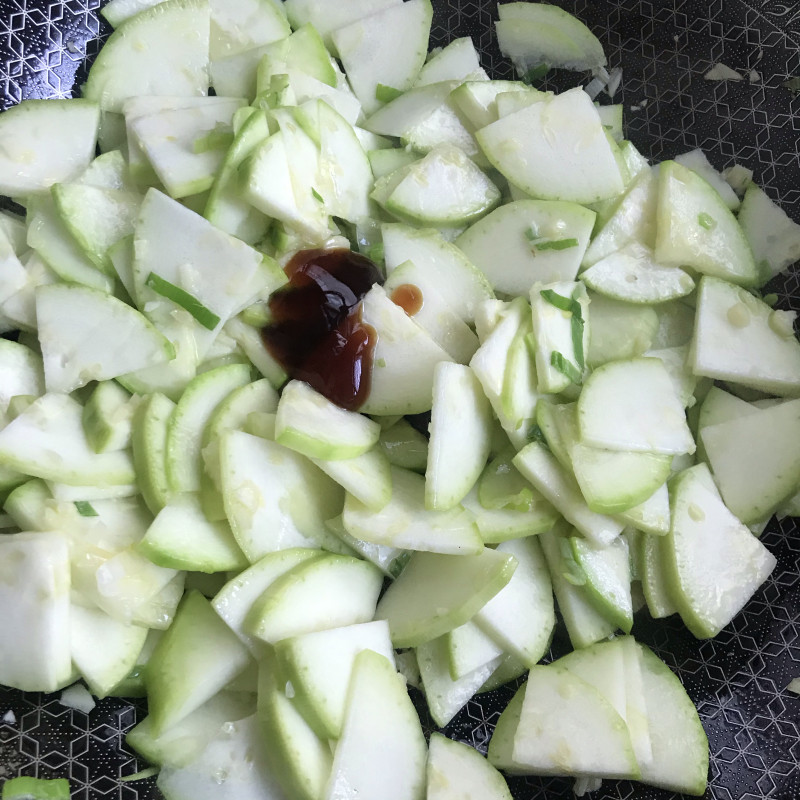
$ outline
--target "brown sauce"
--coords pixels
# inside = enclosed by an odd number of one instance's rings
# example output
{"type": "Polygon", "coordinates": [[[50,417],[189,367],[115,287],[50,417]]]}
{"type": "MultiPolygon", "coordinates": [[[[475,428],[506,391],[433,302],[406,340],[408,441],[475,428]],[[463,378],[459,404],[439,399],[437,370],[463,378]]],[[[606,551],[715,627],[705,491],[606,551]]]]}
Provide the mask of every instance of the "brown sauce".
{"type": "Polygon", "coordinates": [[[343,248],[327,250],[306,250],[298,252],[284,269],[290,281],[271,295],[269,302],[271,321],[262,330],[262,337],[268,351],[283,367],[291,378],[305,381],[331,401],[348,410],[357,410],[369,396],[376,332],[361,320],[361,300],[374,284],[383,281],[378,268],[366,257],[343,248]]]}
{"type": "Polygon", "coordinates": [[[409,316],[413,316],[419,312],[423,306],[423,295],[421,289],[413,284],[403,284],[396,287],[392,292],[390,299],[397,305],[404,309],[409,316]]]}

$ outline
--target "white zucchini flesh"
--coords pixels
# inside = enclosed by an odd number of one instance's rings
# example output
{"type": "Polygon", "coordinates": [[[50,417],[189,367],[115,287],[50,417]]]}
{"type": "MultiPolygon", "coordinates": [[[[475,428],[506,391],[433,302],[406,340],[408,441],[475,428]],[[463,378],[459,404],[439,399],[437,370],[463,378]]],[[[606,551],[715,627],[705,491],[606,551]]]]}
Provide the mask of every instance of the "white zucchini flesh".
{"type": "Polygon", "coordinates": [[[348,690],[357,654],[364,650],[370,650],[383,656],[394,666],[394,657],[387,622],[374,621],[320,631],[286,639],[277,644],[276,653],[282,671],[293,690],[292,700],[318,735],[324,739],[336,739],[340,736],[344,717],[348,690]]]}
{"type": "Polygon", "coordinates": [[[667,161],[661,164],[659,170],[659,191],[656,241],[654,250],[657,261],[667,266],[682,266],[745,286],[755,285],[758,281],[758,273],[753,255],[743,231],[719,194],[700,176],[676,162],[667,161]]]}
{"type": "Polygon", "coordinates": [[[244,623],[255,602],[272,583],[294,567],[303,562],[321,555],[321,551],[308,548],[289,548],[265,556],[250,567],[229,580],[217,594],[212,601],[213,608],[229,627],[254,654],[259,654],[264,647],[245,630],[244,623]]]}
{"type": "Polygon", "coordinates": [[[95,696],[103,698],[133,670],[147,637],[147,628],[121,623],[98,609],[88,608],[74,604],[70,607],[70,636],[71,658],[95,696]],[[102,647],[97,646],[102,641],[102,647]]]}
{"type": "Polygon", "coordinates": [[[352,536],[363,541],[404,549],[451,554],[476,554],[482,551],[483,543],[470,514],[459,506],[443,510],[427,510],[424,500],[426,489],[425,481],[421,475],[395,467],[391,467],[391,499],[379,511],[371,510],[352,495],[346,495],[342,520],[345,530],[352,536]]]}
{"type": "Polygon", "coordinates": [[[445,510],[455,507],[474,486],[486,464],[491,444],[491,407],[476,376],[468,366],[443,362],[436,367],[433,388],[433,402],[425,483],[425,506],[433,510],[445,510]]]}
{"type": "Polygon", "coordinates": [[[431,737],[427,766],[427,800],[447,800],[455,796],[468,800],[511,800],[511,795],[505,780],[498,770],[491,765],[483,755],[469,745],[449,739],[438,733],[433,733],[431,737]]]}
{"type": "Polygon", "coordinates": [[[683,406],[666,369],[661,361],[655,358],[642,358],[625,361],[610,362],[597,370],[588,378],[578,401],[578,418],[581,440],[594,446],[608,449],[676,455],[695,452],[695,445],[685,417],[683,406]]]}
{"type": "Polygon", "coordinates": [[[674,791],[700,796],[705,792],[707,780],[709,760],[708,740],[693,703],[678,679],[669,668],[647,648],[638,643],[640,657],[642,688],[645,700],[648,726],[650,732],[652,760],[648,762],[640,762],[642,782],[674,791]]]}
{"type": "Polygon", "coordinates": [[[269,130],[266,115],[257,111],[243,124],[226,154],[209,194],[203,214],[213,225],[249,244],[253,244],[263,238],[269,224],[268,219],[242,197],[242,177],[239,170],[258,144],[268,138],[269,130]]]}
{"type": "Polygon", "coordinates": [[[329,214],[355,223],[370,214],[369,194],[373,181],[372,171],[366,154],[353,129],[352,124],[326,102],[322,100],[310,100],[301,107],[308,112],[317,123],[320,134],[320,152],[316,188],[325,200],[325,207],[329,214]]]}
{"type": "Polygon", "coordinates": [[[263,750],[272,774],[282,788],[279,797],[320,798],[331,771],[331,750],[327,741],[320,739],[308,724],[291,698],[287,694],[273,657],[268,656],[263,659],[259,669],[258,692],[258,717],[265,740],[270,745],[263,750]]]}
{"type": "Polygon", "coordinates": [[[275,441],[309,457],[329,460],[353,458],[364,454],[377,443],[380,431],[378,423],[361,414],[341,408],[333,403],[306,383],[294,379],[284,387],[277,408],[275,427],[275,441]]]}
{"type": "Polygon", "coordinates": [[[660,535],[651,535],[645,534],[640,537],[638,546],[640,551],[637,557],[639,563],[640,577],[648,611],[653,619],[662,619],[678,612],[672,599],[672,595],[666,574],[667,544],[666,538],[660,535]]]}
{"type": "Polygon", "coordinates": [[[414,553],[403,571],[383,595],[376,611],[376,619],[388,619],[393,645],[397,648],[415,646],[436,638],[464,624],[509,582],[516,567],[516,560],[513,555],[499,553],[486,547],[479,555],[456,556],[427,553],[414,553]]]}
{"type": "Polygon", "coordinates": [[[365,649],[356,658],[345,713],[342,735],[336,746],[330,779],[322,796],[325,800],[345,800],[351,797],[380,797],[386,800],[421,800],[425,790],[426,743],[417,714],[407,693],[404,680],[395,670],[391,662],[380,654],[365,649]],[[393,746],[386,749],[386,741],[391,741],[393,746]]]}
{"type": "Polygon", "coordinates": [[[621,533],[624,526],[612,517],[595,513],[589,509],[574,478],[561,466],[552,454],[537,442],[533,442],[520,451],[513,460],[514,465],[555,508],[588,539],[596,546],[601,547],[607,546],[621,533]]]}
{"type": "Polygon", "coordinates": [[[43,357],[45,380],[48,391],[68,393],[94,380],[108,380],[138,370],[168,362],[174,355],[174,348],[143,314],[115,297],[91,288],[64,284],[53,284],[37,288],[36,294],[36,310],[43,357]]]}
{"type": "Polygon", "coordinates": [[[619,518],[628,523],[638,530],[656,535],[668,533],[671,518],[670,514],[668,490],[665,482],[646,500],[631,508],[619,513],[619,518]]]}
{"type": "Polygon", "coordinates": [[[367,130],[380,135],[403,138],[416,128],[423,126],[427,120],[446,104],[451,93],[458,85],[457,81],[447,80],[426,86],[419,86],[403,93],[371,114],[364,124],[367,130]]]}
{"type": "Polygon", "coordinates": [[[456,312],[451,304],[451,294],[443,295],[429,279],[430,272],[428,268],[421,269],[412,262],[408,261],[392,270],[384,283],[384,288],[390,298],[394,298],[396,291],[401,299],[410,286],[411,291],[420,295],[422,306],[418,310],[408,309],[416,322],[459,364],[467,364],[479,346],[478,338],[456,312]]]}
{"type": "Polygon", "coordinates": [[[331,34],[336,30],[392,6],[401,4],[403,0],[345,0],[332,6],[327,0],[286,0],[284,7],[291,25],[296,28],[308,23],[312,24],[322,36],[327,48],[331,50],[333,43],[331,34]]]}
{"type": "Polygon", "coordinates": [[[403,92],[411,87],[425,61],[432,18],[431,0],[410,0],[404,3],[391,5],[380,11],[339,28],[332,33],[331,39],[353,89],[367,114],[374,112],[381,105],[375,94],[379,85],[388,86],[403,92]]]}
{"type": "Polygon", "coordinates": [[[238,546],[226,522],[209,522],[203,513],[197,495],[183,493],[171,499],[158,514],[142,540],[138,544],[138,550],[157,564],[165,567],[207,573],[212,573],[242,569],[249,564],[238,546]]]}
{"type": "Polygon", "coordinates": [[[443,103],[415,126],[407,128],[401,139],[401,144],[419,153],[427,153],[437,146],[450,144],[459,148],[480,167],[487,167],[488,163],[472,133],[460,116],[448,97],[447,101],[443,103]]]}
{"type": "Polygon", "coordinates": [[[616,147],[607,137],[596,109],[583,89],[578,88],[546,98],[501,119],[476,132],[476,137],[488,159],[509,181],[534,198],[569,201],[584,204],[616,196],[625,189],[625,179],[615,152],[616,147]]]}
{"type": "Polygon", "coordinates": [[[451,101],[475,130],[485,127],[499,118],[497,110],[497,98],[499,94],[507,92],[522,92],[537,91],[521,82],[509,81],[468,79],[455,88],[451,94],[451,101]]]}
{"type": "Polygon", "coordinates": [[[487,277],[496,291],[514,295],[527,295],[533,283],[545,283],[574,280],[589,242],[596,215],[591,211],[576,204],[554,201],[521,200],[505,204],[474,224],[458,237],[455,243],[465,254],[487,277]],[[546,240],[575,239],[574,245],[562,250],[537,250],[529,235],[546,240]]]}
{"type": "Polygon", "coordinates": [[[142,198],[138,192],[106,188],[78,183],[66,184],[55,184],[51,189],[58,210],[65,225],[91,261],[100,270],[108,273],[110,262],[108,255],[109,248],[122,238],[132,234],[142,198]]]}
{"type": "Polygon", "coordinates": [[[247,385],[251,375],[249,367],[243,364],[228,364],[205,372],[195,378],[188,384],[168,422],[166,445],[166,471],[171,489],[175,493],[200,491],[202,483],[203,467],[201,454],[203,431],[216,410],[232,392],[247,385]]]}
{"type": "Polygon", "coordinates": [[[712,166],[704,152],[700,148],[675,156],[675,162],[691,170],[700,176],[719,193],[728,208],[734,212],[740,207],[740,201],[736,193],[719,172],[712,166]]]}
{"type": "Polygon", "coordinates": [[[652,249],[655,245],[658,196],[658,168],[648,168],[642,170],[631,184],[614,212],[597,233],[588,247],[583,260],[583,266],[588,267],[630,244],[637,243],[652,249]]]}
{"type": "Polygon", "coordinates": [[[310,459],[315,465],[336,482],[357,500],[372,511],[382,510],[389,502],[393,493],[391,465],[385,454],[377,446],[357,457],[336,460],[310,459]]]}
{"type": "Polygon", "coordinates": [[[746,192],[737,219],[751,247],[762,283],[779,274],[800,259],[800,226],[794,221],[756,185],[751,185],[746,192]]]}
{"type": "Polygon", "coordinates": [[[513,759],[534,774],[588,776],[637,779],[640,775],[627,726],[608,700],[591,685],[556,663],[545,667],[535,665],[530,672],[513,748],[513,759]]]}
{"type": "Polygon", "coordinates": [[[504,655],[503,649],[489,636],[482,631],[472,620],[446,633],[449,672],[450,678],[456,681],[483,666],[504,655]]]}
{"type": "Polygon", "coordinates": [[[249,652],[236,636],[215,613],[208,601],[198,591],[190,591],[183,599],[173,623],[158,643],[146,667],[146,683],[149,701],[148,706],[153,732],[157,736],[198,708],[243,671],[251,661],[249,652]]]}
{"type": "Polygon", "coordinates": [[[281,790],[261,754],[266,750],[263,735],[255,715],[247,718],[235,721],[226,720],[221,726],[218,735],[210,741],[206,748],[187,764],[180,766],[168,766],[159,771],[158,786],[168,800],[271,800],[278,797],[281,790]],[[226,776],[223,781],[218,780],[221,775],[226,776]]]}
{"type": "Polygon", "coordinates": [[[239,431],[228,431],[220,441],[221,487],[227,516],[239,545],[252,562],[270,552],[291,547],[316,547],[325,536],[324,521],[336,515],[341,508],[342,490],[315,466],[294,452],[268,440],[239,431]]]}
{"type": "Polygon", "coordinates": [[[266,45],[284,38],[291,33],[285,12],[280,6],[271,0],[210,0],[211,15],[209,45],[209,55],[212,60],[223,58],[260,46],[266,45]]]}
{"type": "Polygon", "coordinates": [[[776,565],[776,559],[765,547],[724,505],[707,466],[702,464],[681,472],[671,489],[673,510],[671,530],[667,540],[667,575],[673,596],[682,618],[689,629],[698,638],[712,638],[733,619],[770,574],[776,565]]]}
{"type": "Polygon", "coordinates": [[[683,270],[677,267],[667,267],[659,264],[654,260],[652,252],[642,245],[630,244],[615,253],[609,255],[594,264],[582,274],[581,278],[590,289],[618,300],[635,303],[656,304],[684,297],[693,291],[695,284],[691,277],[683,270]]]}
{"type": "Polygon", "coordinates": [[[703,428],[702,436],[709,464],[726,505],[746,525],[769,517],[784,500],[793,495],[800,484],[800,455],[795,444],[800,440],[800,400],[791,400],[763,409],[753,409],[752,413],[703,428]]]}
{"type": "Polygon", "coordinates": [[[145,196],[135,234],[134,274],[140,306],[157,323],[175,309],[175,305],[145,285],[151,272],[185,291],[220,318],[219,324],[211,331],[192,319],[190,326],[197,344],[198,354],[201,358],[207,352],[221,327],[228,319],[250,304],[259,291],[268,289],[273,280],[262,265],[263,256],[251,247],[215,228],[206,220],[155,189],[151,189],[145,196]],[[226,264],[226,270],[219,270],[219,264],[226,264]]]}
{"type": "Polygon", "coordinates": [[[558,608],[564,620],[571,644],[576,649],[584,648],[608,638],[616,632],[616,626],[602,615],[590,601],[584,586],[576,585],[565,577],[571,570],[572,564],[568,565],[563,555],[570,550],[567,538],[571,532],[570,526],[562,521],[551,530],[540,535],[538,539],[546,558],[558,608]]]}
{"type": "Polygon", "coordinates": [[[13,197],[22,197],[45,192],[54,184],[75,179],[87,166],[95,155],[100,116],[97,104],[88,100],[26,100],[4,112],[0,121],[0,194],[13,197]]]}
{"type": "Polygon", "coordinates": [[[225,147],[213,146],[203,146],[205,138],[213,145],[209,137],[227,133],[232,135],[232,120],[234,112],[244,105],[244,101],[232,99],[225,102],[218,98],[208,98],[211,102],[186,108],[167,109],[139,116],[131,120],[128,127],[129,136],[133,138],[152,166],[159,180],[172,198],[181,198],[208,190],[212,185],[216,174],[223,162],[225,155],[225,147]]]}
{"type": "Polygon", "coordinates": [[[631,594],[631,576],[628,549],[621,537],[617,539],[604,549],[596,549],[583,539],[578,537],[572,537],[571,542],[574,559],[586,576],[585,590],[588,597],[600,613],[628,634],[633,626],[633,608],[631,594]]]}
{"type": "Polygon", "coordinates": [[[795,396],[800,394],[800,344],[792,332],[792,315],[778,310],[774,310],[751,294],[729,283],[715,278],[706,277],[701,280],[698,296],[696,323],[690,358],[691,367],[696,375],[729,381],[780,396],[795,396]]]}
{"type": "Polygon", "coordinates": [[[417,661],[419,666],[422,684],[429,710],[437,726],[445,727],[459,711],[477,692],[503,660],[502,654],[476,668],[458,679],[453,679],[449,669],[449,659],[448,636],[443,636],[419,645],[416,650],[417,661]]]}
{"type": "MultiPolygon", "coordinates": [[[[56,208],[54,200],[49,196],[37,196],[30,199],[28,203],[29,219],[27,243],[41,258],[49,268],[65,282],[77,283],[109,293],[114,289],[113,279],[96,268],[72,236],[64,224],[56,208]]],[[[14,262],[7,260],[6,267],[14,262]]]]}
{"type": "Polygon", "coordinates": [[[27,409],[0,432],[0,464],[11,467],[29,475],[72,485],[87,485],[106,486],[132,483],[137,479],[129,453],[122,451],[96,454],[87,443],[82,424],[82,408],[78,402],[68,395],[48,393],[36,400],[27,409]]]}
{"type": "MultiPolygon", "coordinates": [[[[528,68],[544,63],[552,66],[581,71],[606,65],[606,60],[601,43],[589,28],[572,15],[557,7],[539,3],[512,2],[498,4],[498,14],[500,22],[507,22],[512,31],[515,25],[519,25],[519,30],[529,37],[524,50],[519,56],[524,56],[524,63],[528,68]]],[[[513,54],[503,52],[513,58],[513,54]]],[[[501,30],[498,25],[498,37],[501,30]]]]}
{"type": "Polygon", "coordinates": [[[245,623],[246,630],[260,639],[272,644],[288,637],[370,621],[373,617],[383,578],[378,569],[371,564],[353,557],[327,553],[319,558],[300,563],[272,583],[255,603],[245,623]]]}
{"type": "Polygon", "coordinates": [[[510,775],[521,775],[526,774],[526,768],[522,765],[515,762],[513,758],[514,737],[519,724],[520,715],[527,685],[526,681],[515,693],[504,710],[499,716],[488,747],[487,758],[490,764],[510,775]]]}
{"type": "Polygon", "coordinates": [[[390,300],[381,286],[375,284],[362,301],[362,321],[374,328],[378,336],[373,355],[373,370],[370,394],[361,408],[362,413],[386,415],[395,414],[420,413],[432,409],[434,372],[438,363],[453,360],[405,311],[390,300]]]}
{"type": "Polygon", "coordinates": [[[470,77],[477,80],[480,74],[485,80],[486,74],[480,67],[479,57],[471,37],[462,37],[452,41],[437,53],[429,58],[420,71],[415,86],[422,86],[450,80],[462,81],[470,77]]]}
{"type": "Polygon", "coordinates": [[[7,534],[0,539],[0,609],[0,635],[4,644],[4,656],[0,665],[0,679],[4,685],[30,691],[54,691],[72,682],[72,669],[70,643],[70,573],[69,546],[66,538],[55,532],[7,534]]]}
{"type": "Polygon", "coordinates": [[[423,291],[423,298],[428,287],[432,288],[446,300],[461,319],[468,323],[474,322],[476,310],[483,301],[494,298],[494,293],[484,273],[467,259],[460,249],[443,238],[440,233],[432,229],[419,229],[399,223],[384,223],[381,228],[387,272],[390,273],[401,265],[410,262],[415,265],[417,274],[414,283],[423,291]]]}
{"type": "Polygon", "coordinates": [[[127,98],[145,95],[201,96],[207,94],[208,84],[207,72],[209,44],[210,11],[208,3],[203,0],[169,0],[137,15],[121,25],[111,36],[91,68],[84,92],[86,98],[97,102],[103,110],[120,112],[127,98]]]}
{"type": "Polygon", "coordinates": [[[151,720],[147,717],[128,732],[125,738],[126,744],[149,762],[162,767],[165,772],[170,772],[174,769],[189,766],[220,733],[223,724],[243,719],[252,712],[252,694],[223,690],[160,736],[153,736],[151,720]]]}
{"type": "Polygon", "coordinates": [[[505,652],[513,654],[527,666],[532,666],[542,658],[548,648],[555,625],[555,614],[551,581],[547,565],[538,542],[534,536],[500,543],[496,550],[514,555],[518,563],[514,574],[508,584],[478,612],[474,618],[475,624],[501,646],[505,652]]]}
{"type": "Polygon", "coordinates": [[[45,391],[43,367],[41,357],[23,344],[3,339],[0,343],[0,411],[5,413],[10,399],[17,395],[41,396],[45,391]]]}
{"type": "Polygon", "coordinates": [[[592,292],[590,296],[591,310],[591,332],[587,360],[590,366],[596,367],[611,361],[630,359],[642,355],[652,347],[659,331],[659,317],[656,311],[650,306],[622,302],[592,292]]]}
{"type": "Polygon", "coordinates": [[[424,158],[410,166],[407,173],[381,203],[391,215],[426,226],[437,227],[457,227],[468,223],[484,215],[500,202],[500,190],[475,164],[462,149],[450,144],[440,144],[433,148],[424,158]]]}

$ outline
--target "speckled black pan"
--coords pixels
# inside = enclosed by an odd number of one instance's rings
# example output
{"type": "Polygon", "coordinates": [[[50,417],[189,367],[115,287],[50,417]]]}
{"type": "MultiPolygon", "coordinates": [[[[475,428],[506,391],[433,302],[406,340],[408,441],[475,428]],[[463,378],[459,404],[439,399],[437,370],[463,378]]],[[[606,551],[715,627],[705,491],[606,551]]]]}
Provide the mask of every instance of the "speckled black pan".
{"type": "MultiPolygon", "coordinates": [[[[782,0],[559,0],[558,4],[582,18],[603,41],[610,65],[624,68],[622,88],[614,100],[625,102],[626,132],[641,151],[656,161],[701,146],[718,169],[737,161],[754,170],[757,178],[794,218],[800,220],[800,99],[783,86],[787,79],[800,74],[800,4],[782,0]],[[708,82],[702,76],[719,61],[746,76],[742,82],[708,82]]],[[[800,675],[800,538],[797,527],[789,520],[769,527],[762,540],[778,558],[778,569],[742,613],[713,641],[697,642],[675,617],[655,624],[641,611],[633,631],[677,671],[697,706],[710,740],[712,760],[708,797],[718,800],[800,799],[800,698],[785,691],[790,680],[800,675]]],[[[124,735],[143,708],[114,700],[102,701],[90,715],[61,707],[55,697],[0,690],[0,780],[19,774],[70,778],[75,799],[147,800],[159,796],[152,781],[120,785],[119,778],[141,767],[124,746],[124,735]],[[1,722],[7,710],[14,711],[15,723],[1,722]]],[[[99,0],[42,1],[0,0],[0,108],[28,97],[68,97],[76,92],[108,29],[98,21],[99,0]]],[[[496,3],[483,0],[434,0],[433,44],[443,44],[457,36],[472,35],[482,54],[484,67],[495,77],[508,77],[511,70],[498,53],[492,29],[496,3]]],[[[512,693],[504,688],[471,701],[447,728],[447,734],[485,750],[497,717],[512,693]]],[[[572,797],[569,781],[518,778],[510,783],[518,800],[552,800],[572,797]]],[[[608,782],[592,797],[598,800],[670,800],[674,795],[626,782],[608,782]]],[[[782,307],[800,309],[800,272],[776,282],[782,307]]],[[[551,79],[554,87],[577,85],[580,76],[565,74],[551,79]]],[[[553,657],[569,649],[562,631],[553,642],[553,657]]]]}

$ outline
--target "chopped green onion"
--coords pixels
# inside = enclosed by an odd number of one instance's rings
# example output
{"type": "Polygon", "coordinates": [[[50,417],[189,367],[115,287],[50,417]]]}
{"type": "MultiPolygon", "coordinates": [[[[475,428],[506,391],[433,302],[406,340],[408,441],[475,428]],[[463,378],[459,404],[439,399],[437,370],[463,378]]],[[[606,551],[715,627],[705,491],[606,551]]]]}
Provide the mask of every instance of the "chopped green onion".
{"type": "Polygon", "coordinates": [[[545,289],[540,292],[543,299],[560,310],[580,314],[580,304],[572,298],[566,297],[550,289],[545,289]]]}
{"type": "Polygon", "coordinates": [[[84,517],[95,517],[99,516],[98,512],[94,508],[88,501],[75,501],[74,504],[79,514],[84,517]]]}
{"type": "Polygon", "coordinates": [[[701,212],[698,216],[698,224],[706,230],[713,230],[716,226],[716,220],[712,216],[705,212],[701,212]]]}
{"type": "MultiPolygon", "coordinates": [[[[585,359],[583,343],[585,324],[580,303],[573,298],[568,298],[561,295],[552,290],[542,290],[541,295],[543,299],[561,310],[572,313],[571,328],[573,349],[579,372],[585,368],[585,359]]],[[[558,370],[564,372],[557,365],[553,364],[558,370]]],[[[580,380],[573,382],[580,383],[580,380]]]]}
{"type": "Polygon", "coordinates": [[[234,135],[231,131],[220,130],[216,131],[212,131],[196,139],[193,144],[193,154],[202,154],[214,150],[226,148],[230,147],[234,139],[234,135]]]}
{"type": "Polygon", "coordinates": [[[544,239],[534,243],[535,248],[540,251],[553,250],[559,251],[579,246],[578,240],[574,238],[567,238],[569,239],[551,240],[544,239]]]}
{"type": "Polygon", "coordinates": [[[580,385],[582,381],[582,375],[579,368],[557,351],[551,352],[551,366],[570,380],[573,384],[580,385]]]}
{"type": "Polygon", "coordinates": [[[311,191],[314,198],[319,202],[324,204],[324,199],[320,193],[314,188],[312,187],[311,191]]]}
{"type": "Polygon", "coordinates": [[[220,318],[193,296],[181,288],[151,272],[147,277],[146,285],[158,294],[170,300],[183,308],[204,327],[209,330],[214,330],[220,322],[220,318]]]}
{"type": "Polygon", "coordinates": [[[2,800],[70,800],[70,787],[67,779],[57,779],[49,780],[30,777],[18,777],[7,780],[4,784],[2,791],[2,800]]]}
{"type": "Polygon", "coordinates": [[[382,103],[388,103],[400,96],[403,92],[393,87],[382,84],[379,83],[376,88],[375,96],[378,101],[382,103]]]}
{"type": "Polygon", "coordinates": [[[530,242],[534,242],[540,239],[538,229],[535,224],[531,224],[531,225],[525,232],[525,236],[530,242]]]}
{"type": "Polygon", "coordinates": [[[530,84],[545,77],[549,70],[549,66],[544,63],[532,67],[520,78],[524,82],[530,84]]]}
{"type": "Polygon", "coordinates": [[[772,307],[778,302],[779,298],[776,293],[771,293],[763,296],[763,302],[772,307]]]}

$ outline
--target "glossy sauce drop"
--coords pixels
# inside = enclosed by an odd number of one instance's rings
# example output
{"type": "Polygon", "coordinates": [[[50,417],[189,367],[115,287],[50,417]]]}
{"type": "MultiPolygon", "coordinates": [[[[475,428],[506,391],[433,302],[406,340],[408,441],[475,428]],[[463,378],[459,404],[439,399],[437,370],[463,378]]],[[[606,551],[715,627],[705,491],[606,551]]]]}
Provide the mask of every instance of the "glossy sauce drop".
{"type": "Polygon", "coordinates": [[[413,284],[403,284],[396,287],[392,292],[390,298],[392,302],[404,309],[409,316],[413,316],[419,312],[423,306],[423,295],[421,289],[413,284]]]}
{"type": "Polygon", "coordinates": [[[356,411],[369,396],[373,355],[376,338],[374,329],[361,321],[361,300],[373,285],[383,280],[378,268],[366,257],[343,248],[326,250],[306,250],[298,252],[284,268],[290,282],[270,296],[271,322],[262,329],[262,337],[268,351],[283,367],[291,378],[306,381],[316,390],[341,407],[356,411]]]}

